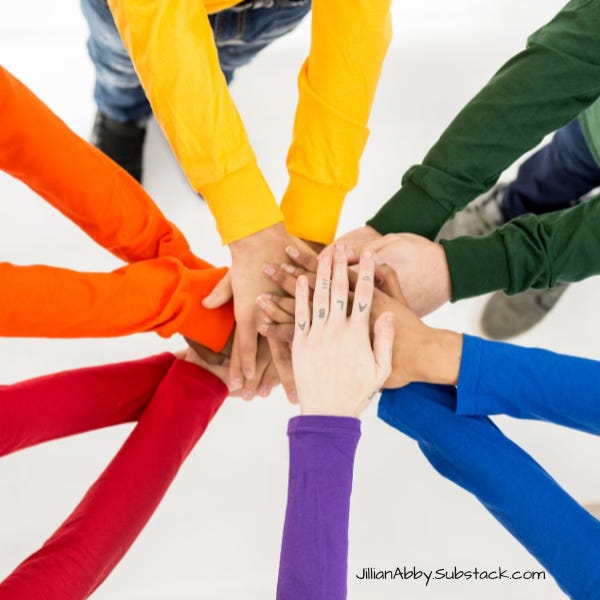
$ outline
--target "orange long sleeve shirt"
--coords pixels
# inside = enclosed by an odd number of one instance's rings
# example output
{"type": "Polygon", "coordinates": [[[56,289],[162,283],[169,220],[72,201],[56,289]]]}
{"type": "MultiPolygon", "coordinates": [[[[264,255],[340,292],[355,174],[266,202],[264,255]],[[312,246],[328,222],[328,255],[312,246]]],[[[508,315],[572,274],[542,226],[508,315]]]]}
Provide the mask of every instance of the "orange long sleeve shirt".
{"type": "Polygon", "coordinates": [[[226,273],[226,268],[215,268],[195,256],[182,233],[167,220],[143,189],[126,172],[74,133],[24,85],[0,66],[0,168],[24,182],[101,245],[121,259],[131,264],[110,273],[83,273],[48,266],[17,266],[4,262],[0,264],[0,289],[2,293],[2,309],[0,313],[0,335],[26,337],[109,337],[153,330],[166,337],[179,332],[215,350],[221,350],[228,338],[234,323],[231,304],[216,310],[203,309],[201,301],[226,273]]]}
{"type": "Polygon", "coordinates": [[[345,194],[357,183],[360,157],[368,136],[367,122],[381,68],[391,37],[390,0],[312,0],[312,39],[310,53],[299,74],[299,99],[292,142],[287,161],[290,181],[280,208],[260,170],[243,124],[227,88],[220,66],[208,14],[235,5],[237,0],[108,0],[117,27],[156,116],[193,187],[203,194],[215,218],[223,243],[228,244],[282,221],[291,234],[324,244],[333,241],[345,194]]]}

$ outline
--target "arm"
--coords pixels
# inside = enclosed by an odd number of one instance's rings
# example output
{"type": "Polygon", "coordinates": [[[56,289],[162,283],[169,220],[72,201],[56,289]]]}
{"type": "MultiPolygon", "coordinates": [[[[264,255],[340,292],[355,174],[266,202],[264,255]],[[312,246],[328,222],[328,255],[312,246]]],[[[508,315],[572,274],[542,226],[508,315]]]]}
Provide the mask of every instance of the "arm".
{"type": "Polygon", "coordinates": [[[224,244],[228,244],[282,221],[283,217],[267,184],[260,171],[240,117],[231,98],[220,68],[212,31],[203,2],[172,0],[108,0],[115,23],[132,60],[154,112],[192,186],[204,196],[215,219],[224,244]]]}
{"type": "Polygon", "coordinates": [[[600,23],[600,3],[592,0],[572,0],[551,22],[530,37],[527,49],[511,59],[458,115],[424,159],[422,164],[413,167],[404,175],[402,188],[368,223],[380,233],[413,232],[433,239],[443,224],[470,201],[493,185],[504,170],[525,152],[538,144],[544,136],[566,124],[600,96],[600,38],[597,34],[600,23]]]}
{"type": "Polygon", "coordinates": [[[326,244],[333,240],[345,195],[356,185],[360,158],[368,137],[367,123],[382,65],[391,37],[390,0],[375,0],[368,2],[361,0],[314,0],[312,10],[312,36],[310,53],[298,76],[299,98],[294,127],[293,139],[287,159],[290,181],[281,205],[288,231],[298,237],[326,244]]]}
{"type": "Polygon", "coordinates": [[[277,600],[342,600],[346,598],[349,507],[354,456],[360,433],[360,423],[357,418],[389,374],[393,333],[389,315],[382,315],[376,324],[373,347],[369,337],[369,321],[373,291],[373,259],[367,255],[363,259],[351,315],[347,317],[348,295],[347,265],[344,253],[337,249],[333,264],[333,277],[330,257],[325,256],[320,260],[314,293],[312,323],[308,303],[309,287],[305,276],[298,278],[293,363],[302,415],[290,421],[290,468],[288,500],[282,545],[277,600]]]}
{"type": "Polygon", "coordinates": [[[0,314],[0,335],[24,337],[97,337],[118,336],[154,330],[165,338],[177,332],[186,335],[217,351],[225,345],[233,324],[232,308],[230,304],[214,310],[203,309],[201,301],[225,273],[224,269],[190,270],[171,257],[138,262],[110,273],[81,273],[64,269],[42,266],[21,267],[0,262],[0,280],[3,292],[2,310],[0,314]]]}
{"type": "Polygon", "coordinates": [[[0,115],[3,125],[0,131],[0,168],[25,183],[89,235],[94,240],[122,260],[132,262],[170,256],[178,259],[188,268],[209,269],[210,265],[193,255],[183,234],[167,220],[144,190],[124,171],[103,154],[75,134],[40,100],[23,84],[0,66],[0,115]]]}

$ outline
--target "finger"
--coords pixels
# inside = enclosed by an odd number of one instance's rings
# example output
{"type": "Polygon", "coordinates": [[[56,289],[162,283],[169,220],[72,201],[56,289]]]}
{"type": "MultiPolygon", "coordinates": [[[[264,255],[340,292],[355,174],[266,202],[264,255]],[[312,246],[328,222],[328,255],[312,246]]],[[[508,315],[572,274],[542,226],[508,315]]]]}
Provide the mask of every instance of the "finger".
{"type": "MultiPolygon", "coordinates": [[[[317,272],[318,264],[318,257],[305,251],[293,246],[289,246],[285,248],[286,254],[290,257],[295,264],[301,267],[308,272],[315,273],[317,272]]],[[[326,248],[322,251],[325,252],[326,248]]]]}
{"type": "Polygon", "coordinates": [[[288,323],[294,323],[294,316],[285,311],[279,306],[273,302],[268,294],[262,294],[257,297],[257,303],[260,308],[269,321],[262,320],[263,322],[288,323]]]}
{"type": "Polygon", "coordinates": [[[296,290],[295,323],[296,333],[299,337],[299,339],[305,338],[308,334],[310,329],[310,318],[309,297],[308,282],[306,276],[302,276],[297,279],[296,290]]]}
{"type": "MultiPolygon", "coordinates": [[[[263,273],[270,279],[279,285],[281,289],[289,295],[293,297],[295,294],[296,278],[304,272],[293,268],[294,269],[293,274],[279,266],[270,263],[263,266],[263,273]]],[[[309,287],[314,287],[315,274],[308,274],[309,287]]]]}
{"type": "Polygon", "coordinates": [[[388,265],[385,262],[377,263],[377,257],[375,257],[376,266],[375,271],[375,282],[378,288],[385,293],[401,303],[405,306],[409,306],[402,291],[396,272],[388,265]]]}
{"type": "Polygon", "coordinates": [[[242,398],[248,401],[253,399],[256,395],[264,375],[271,362],[271,357],[268,342],[265,338],[260,338],[257,343],[255,373],[252,378],[245,378],[242,393],[242,398]]]}
{"type": "Polygon", "coordinates": [[[233,293],[231,283],[230,273],[228,272],[213,289],[210,294],[203,299],[202,304],[205,308],[214,309],[223,305],[233,297],[233,293]]]}
{"type": "Polygon", "coordinates": [[[392,366],[392,359],[394,336],[394,321],[392,312],[384,312],[376,321],[374,327],[373,353],[377,367],[377,388],[381,387],[391,374],[392,366]]]}
{"type": "Polygon", "coordinates": [[[360,321],[368,324],[372,304],[374,284],[374,261],[373,256],[370,252],[366,251],[362,254],[359,268],[358,279],[355,289],[353,308],[351,318],[354,321],[360,321]]]}
{"type": "Polygon", "coordinates": [[[273,388],[279,384],[280,380],[278,373],[275,357],[273,357],[271,352],[272,359],[269,363],[260,383],[258,389],[258,393],[261,397],[265,397],[269,396],[273,388]]]}
{"type": "Polygon", "coordinates": [[[345,322],[346,318],[349,286],[348,279],[348,269],[347,258],[345,252],[345,248],[343,244],[336,244],[333,260],[333,272],[331,286],[331,291],[330,314],[329,321],[334,322],[345,322]]]}
{"type": "Polygon", "coordinates": [[[397,234],[388,234],[383,236],[376,238],[363,245],[363,251],[368,251],[374,254],[380,251],[385,247],[390,244],[397,242],[397,234]]]}
{"type": "Polygon", "coordinates": [[[229,367],[230,373],[230,382],[232,390],[241,390],[243,385],[244,381],[241,365],[239,349],[239,330],[236,328],[232,347],[231,360],[229,367]]]}
{"type": "MultiPolygon", "coordinates": [[[[295,298],[288,296],[282,296],[275,294],[270,294],[270,300],[278,307],[289,315],[293,317],[295,314],[295,298]]],[[[309,286],[310,288],[310,281],[309,286]]]]}
{"type": "Polygon", "coordinates": [[[312,327],[324,325],[326,323],[330,307],[331,268],[332,264],[331,256],[327,255],[320,256],[316,277],[316,286],[313,297],[313,312],[312,327]]]}
{"type": "Polygon", "coordinates": [[[292,356],[289,344],[284,342],[280,342],[276,340],[269,339],[269,345],[273,359],[275,365],[283,388],[289,401],[294,404],[298,403],[292,364],[292,356]]]}
{"type": "Polygon", "coordinates": [[[291,324],[266,324],[261,327],[261,334],[268,339],[271,340],[283,342],[291,345],[294,339],[295,325],[291,324]]]}
{"type": "Polygon", "coordinates": [[[258,335],[256,326],[251,319],[246,321],[238,321],[237,328],[239,352],[242,373],[245,379],[253,379],[255,375],[257,350],[257,341],[258,335]]]}

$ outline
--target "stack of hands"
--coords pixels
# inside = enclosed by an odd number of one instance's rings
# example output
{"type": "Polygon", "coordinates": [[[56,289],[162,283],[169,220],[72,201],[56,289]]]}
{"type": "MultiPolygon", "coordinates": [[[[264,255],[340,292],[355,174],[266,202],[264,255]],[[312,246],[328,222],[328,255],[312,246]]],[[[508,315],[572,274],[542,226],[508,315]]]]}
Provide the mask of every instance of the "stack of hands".
{"type": "Polygon", "coordinates": [[[226,382],[232,394],[250,400],[257,394],[267,396],[280,381],[291,403],[300,402],[303,413],[335,414],[357,416],[365,405],[361,404],[381,387],[398,388],[415,381],[452,384],[457,382],[463,337],[457,333],[428,327],[419,318],[450,300],[450,278],[443,248],[438,244],[412,234],[380,235],[368,226],[353,231],[317,254],[314,248],[288,234],[281,224],[232,244],[233,265],[230,272],[204,301],[206,307],[215,308],[234,298],[236,327],[226,347],[218,355],[191,340],[185,358],[209,370],[226,382]]]}

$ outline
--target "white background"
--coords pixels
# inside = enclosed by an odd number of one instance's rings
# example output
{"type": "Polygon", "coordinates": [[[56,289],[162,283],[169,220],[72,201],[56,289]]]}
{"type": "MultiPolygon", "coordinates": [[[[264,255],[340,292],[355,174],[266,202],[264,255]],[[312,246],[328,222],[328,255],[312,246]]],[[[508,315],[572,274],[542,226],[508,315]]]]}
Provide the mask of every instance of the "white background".
{"type": "MultiPolygon", "coordinates": [[[[278,389],[271,397],[246,404],[236,398],[226,403],[187,462],[152,521],[94,599],[273,599],[287,484],[287,419],[295,414],[278,389]]],[[[346,201],[339,232],[361,225],[399,186],[402,173],[421,158],[456,113],[505,60],[523,47],[527,36],[561,8],[558,0],[433,0],[421,3],[396,0],[394,11],[395,36],[386,61],[371,120],[371,136],[362,161],[360,183],[346,201]]],[[[363,567],[479,568],[536,569],[540,566],[474,499],[436,474],[413,442],[376,419],[373,405],[363,419],[363,435],[356,464],[351,527],[350,574],[359,573],[363,567]]],[[[66,516],[122,443],[130,429],[129,425],[43,445],[0,460],[0,577],[40,545],[66,516]]],[[[89,136],[95,108],[92,99],[93,71],[85,48],[86,26],[75,0],[23,0],[3,4],[0,10],[0,61],[34,90],[81,136],[89,136]]],[[[237,74],[232,90],[267,179],[279,197],[286,186],[285,158],[296,98],[296,73],[308,48],[308,21],[237,74]]],[[[120,264],[21,184],[0,173],[0,257],[19,264],[43,263],[85,270],[111,270],[120,264]]],[[[110,340],[46,340],[0,339],[0,382],[8,383],[48,372],[139,357],[182,346],[180,342],[148,334],[110,340]]],[[[145,162],[147,188],[165,213],[181,227],[200,256],[225,265],[229,255],[219,242],[209,210],[190,190],[156,124],[151,126],[145,162]]],[[[581,502],[600,500],[597,471],[600,443],[590,436],[543,424],[497,419],[503,430],[527,449],[581,502]]],[[[571,287],[547,321],[516,342],[599,359],[596,279],[571,287]]],[[[349,597],[362,600],[402,598],[481,599],[556,599],[564,597],[554,583],[445,583],[426,588],[420,583],[362,582],[351,579],[349,597]]],[[[446,307],[431,317],[429,322],[475,334],[483,298],[446,307]]]]}

